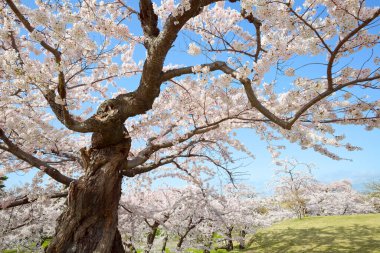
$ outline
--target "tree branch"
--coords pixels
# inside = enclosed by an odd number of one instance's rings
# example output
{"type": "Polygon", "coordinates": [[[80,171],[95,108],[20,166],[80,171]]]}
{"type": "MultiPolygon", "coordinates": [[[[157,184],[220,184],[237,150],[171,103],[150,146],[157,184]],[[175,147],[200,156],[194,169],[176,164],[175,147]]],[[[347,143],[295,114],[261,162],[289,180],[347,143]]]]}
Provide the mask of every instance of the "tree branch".
{"type": "Polygon", "coordinates": [[[319,33],[316,28],[315,28],[310,24],[301,16],[295,11],[291,8],[289,7],[290,12],[292,13],[299,19],[308,27],[312,30],[321,42],[325,48],[329,53],[332,53],[332,51],[325,41],[324,40],[319,33]]]}
{"type": "Polygon", "coordinates": [[[285,129],[290,129],[291,127],[288,122],[278,117],[268,110],[258,99],[253,90],[251,85],[251,81],[247,78],[237,78],[236,71],[231,68],[226,65],[228,64],[225,64],[221,66],[221,70],[227,74],[231,75],[233,77],[238,80],[242,83],[251,106],[255,108],[274,123],[280,126],[285,129]]]}
{"type": "MultiPolygon", "coordinates": [[[[162,73],[161,80],[163,82],[167,81],[173,78],[187,74],[191,74],[195,73],[193,71],[194,66],[187,66],[189,67],[185,67],[176,69],[169,70],[165,72],[162,73]]],[[[202,68],[207,67],[211,68],[210,69],[210,71],[221,70],[222,66],[226,63],[220,61],[216,61],[216,62],[206,64],[202,64],[200,65],[202,68]]]]}
{"type": "Polygon", "coordinates": [[[158,36],[160,31],[159,30],[157,26],[158,20],[158,16],[154,13],[153,6],[151,0],[140,0],[140,5],[139,3],[140,9],[139,17],[144,34],[147,37],[156,37],[158,36]]]}
{"type": "MultiPolygon", "coordinates": [[[[1,202],[0,203],[0,210],[2,210],[18,206],[27,204],[32,203],[38,200],[38,198],[30,198],[27,196],[21,196],[23,197],[19,197],[14,200],[9,200],[11,201],[4,200],[1,202]]],[[[68,192],[62,192],[58,193],[54,193],[46,196],[49,198],[52,199],[58,198],[62,198],[67,196],[68,192]]]]}
{"type": "Polygon", "coordinates": [[[261,51],[265,51],[262,49],[261,40],[261,30],[260,28],[262,24],[260,20],[253,16],[252,13],[247,14],[246,10],[242,9],[241,13],[242,17],[243,17],[255,26],[256,32],[256,50],[254,58],[255,58],[255,63],[256,61],[257,63],[260,52],[261,51]]]}
{"type": "Polygon", "coordinates": [[[357,84],[358,83],[362,82],[366,82],[378,79],[380,79],[380,75],[375,76],[361,79],[357,79],[346,83],[341,84],[336,86],[332,89],[327,88],[327,90],[321,93],[302,106],[296,113],[290,121],[288,121],[289,126],[291,127],[302,115],[305,112],[311,107],[323,99],[340,90],[348,86],[357,84]]]}
{"type": "MultiPolygon", "coordinates": [[[[142,150],[138,153],[136,157],[131,160],[128,161],[125,169],[125,173],[128,174],[132,173],[133,174],[132,170],[136,167],[143,164],[144,163],[148,160],[153,153],[161,149],[171,147],[179,143],[183,143],[191,138],[196,135],[202,134],[215,129],[219,127],[219,123],[222,123],[218,121],[216,123],[210,124],[206,126],[197,128],[180,138],[175,140],[169,141],[159,144],[148,143],[147,147],[142,150]]],[[[139,174],[141,173],[136,173],[139,174]]]]}
{"type": "MultiPolygon", "coordinates": [[[[176,16],[170,15],[167,19],[162,30],[157,37],[152,38],[147,48],[147,57],[144,63],[142,74],[138,88],[134,92],[117,96],[118,100],[123,101],[123,114],[127,117],[131,117],[137,115],[142,114],[151,109],[154,101],[159,95],[162,82],[162,70],[165,59],[175,40],[179,32],[188,20],[199,15],[203,8],[220,0],[190,0],[190,8],[188,9],[181,4],[176,8],[181,8],[185,10],[181,15],[176,16]]],[[[146,12],[143,16],[147,16],[145,20],[142,21],[146,27],[144,32],[151,33],[152,26],[155,22],[153,13],[150,11],[150,5],[151,1],[146,0],[140,2],[142,9],[146,12]]]]}
{"type": "MultiPolygon", "coordinates": [[[[15,14],[19,19],[24,26],[28,31],[28,32],[32,33],[35,29],[30,23],[19,10],[13,2],[12,0],[5,0],[15,14]]],[[[43,47],[54,55],[58,62],[60,62],[61,58],[61,53],[56,49],[47,44],[46,42],[42,41],[40,43],[42,47],[43,47]]]]}
{"type": "Polygon", "coordinates": [[[327,68],[327,75],[328,85],[329,89],[332,89],[333,85],[333,83],[332,70],[335,59],[337,56],[340,50],[348,40],[356,34],[380,15],[380,9],[378,9],[372,17],[364,21],[357,27],[349,33],[341,40],[340,41],[333,51],[329,51],[330,53],[330,57],[327,68]]]}
{"type": "MultiPolygon", "coordinates": [[[[96,119],[95,115],[84,122],[80,122],[74,119],[70,113],[67,109],[65,105],[57,104],[56,101],[56,95],[54,90],[44,89],[39,87],[48,103],[59,121],[63,124],[69,129],[78,132],[93,132],[100,129],[104,127],[104,123],[96,119]]],[[[17,7],[12,0],[6,0],[6,2],[9,6],[16,16],[21,22],[28,32],[32,33],[35,29],[17,7]]],[[[58,71],[58,84],[57,88],[60,99],[64,100],[66,97],[66,83],[63,71],[58,71]]],[[[58,49],[54,48],[42,40],[39,44],[49,52],[52,53],[55,58],[56,64],[61,65],[61,53],[58,49]]]]}
{"type": "Polygon", "coordinates": [[[56,181],[68,186],[68,185],[75,180],[62,174],[58,170],[51,166],[47,163],[37,158],[22,150],[7,137],[2,129],[0,129],[0,139],[2,139],[7,146],[6,152],[7,151],[15,156],[21,160],[24,161],[37,168],[44,172],[56,181]]]}

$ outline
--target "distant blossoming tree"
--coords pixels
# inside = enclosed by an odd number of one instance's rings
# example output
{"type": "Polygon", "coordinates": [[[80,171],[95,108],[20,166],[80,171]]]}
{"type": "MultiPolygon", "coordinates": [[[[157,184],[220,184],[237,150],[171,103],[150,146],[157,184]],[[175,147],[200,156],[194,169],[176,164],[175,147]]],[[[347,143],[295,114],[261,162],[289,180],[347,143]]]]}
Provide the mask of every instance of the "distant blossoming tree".
{"type": "Polygon", "coordinates": [[[231,147],[250,154],[232,133],[234,129],[245,127],[254,129],[269,145],[269,150],[275,158],[282,147],[271,145],[272,141],[283,138],[337,160],[341,158],[329,150],[328,146],[358,149],[335,134],[334,129],[338,124],[355,124],[371,129],[380,127],[379,101],[374,94],[379,90],[378,24],[380,8],[367,6],[365,0],[306,0],[300,5],[292,0],[232,0],[228,1],[208,0],[168,0],[160,1],[140,0],[136,7],[134,1],[118,0],[36,1],[0,0],[0,146],[1,176],[11,172],[35,172],[32,184],[1,201],[1,209],[12,208],[46,198],[67,196],[65,209],[57,221],[55,235],[47,252],[124,252],[118,225],[118,210],[124,177],[162,173],[193,181],[192,175],[214,176],[210,164],[231,174],[229,163],[233,161],[231,147]]]}
{"type": "Polygon", "coordinates": [[[371,198],[371,203],[372,201],[373,206],[377,212],[380,212],[380,182],[379,180],[377,181],[373,181],[366,184],[366,188],[368,196],[371,198]]]}
{"type": "Polygon", "coordinates": [[[345,180],[341,180],[343,181],[338,181],[327,184],[320,183],[316,186],[314,191],[310,193],[309,201],[308,206],[308,212],[312,215],[342,215],[349,214],[372,213],[376,211],[371,201],[367,196],[356,191],[352,187],[351,182],[345,180]]]}
{"type": "Polygon", "coordinates": [[[286,160],[282,162],[282,168],[277,171],[278,177],[275,186],[275,191],[279,202],[286,208],[290,210],[300,219],[304,217],[307,213],[307,205],[309,201],[311,195],[318,185],[317,181],[312,175],[310,171],[311,165],[307,164],[302,164],[295,160],[286,160]],[[304,170],[303,166],[308,170],[304,170]]]}
{"type": "Polygon", "coordinates": [[[8,179],[8,177],[6,176],[1,176],[0,179],[0,197],[3,193],[3,188],[5,188],[4,181],[8,179]]]}
{"type": "Polygon", "coordinates": [[[344,180],[327,183],[320,182],[313,176],[310,170],[311,165],[299,163],[295,160],[282,161],[282,168],[278,170],[278,178],[275,185],[276,198],[283,208],[290,210],[300,219],[306,215],[340,215],[360,213],[371,213],[375,212],[373,205],[367,196],[356,191],[352,187],[351,182],[344,180]]]}

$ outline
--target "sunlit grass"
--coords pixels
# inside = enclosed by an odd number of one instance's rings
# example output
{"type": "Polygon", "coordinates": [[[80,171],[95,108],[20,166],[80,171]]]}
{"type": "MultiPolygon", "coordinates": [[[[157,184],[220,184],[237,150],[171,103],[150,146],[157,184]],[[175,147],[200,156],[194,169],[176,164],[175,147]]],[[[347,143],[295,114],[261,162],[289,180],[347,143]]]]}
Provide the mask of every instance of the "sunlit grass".
{"type": "Polygon", "coordinates": [[[321,217],[308,217],[301,220],[288,220],[275,225],[269,228],[259,231],[254,238],[253,242],[248,252],[262,253],[266,252],[270,253],[281,252],[343,252],[372,253],[380,252],[380,214],[370,214],[366,215],[339,216],[321,217]]]}

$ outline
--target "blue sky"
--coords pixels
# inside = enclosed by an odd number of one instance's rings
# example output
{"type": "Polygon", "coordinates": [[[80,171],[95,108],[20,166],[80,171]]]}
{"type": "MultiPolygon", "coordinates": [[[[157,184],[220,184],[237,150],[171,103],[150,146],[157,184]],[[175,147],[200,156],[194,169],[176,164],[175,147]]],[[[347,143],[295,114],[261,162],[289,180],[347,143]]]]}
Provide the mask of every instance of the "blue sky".
{"type": "MultiPolygon", "coordinates": [[[[325,182],[329,182],[342,179],[350,179],[356,189],[362,190],[364,183],[374,180],[380,180],[380,154],[378,144],[380,140],[380,130],[366,131],[363,127],[353,126],[338,126],[338,133],[345,134],[347,141],[354,145],[362,147],[362,151],[347,152],[344,148],[335,150],[340,156],[351,160],[336,161],[321,155],[311,150],[303,150],[296,144],[285,142],[287,147],[282,156],[284,158],[294,158],[301,162],[314,164],[315,168],[312,172],[318,180],[325,182]]],[[[268,186],[273,178],[275,166],[272,162],[270,155],[266,148],[266,144],[256,135],[254,131],[247,129],[237,130],[237,136],[257,158],[253,160],[248,159],[243,162],[248,165],[239,170],[245,172],[244,176],[238,177],[241,182],[252,184],[259,192],[268,192],[268,186]]],[[[190,64],[199,64],[203,56],[193,58],[186,55],[188,37],[180,36],[168,56],[167,63],[190,64]],[[182,60],[179,63],[178,59],[182,60]]],[[[30,175],[12,174],[6,184],[8,186],[12,186],[30,179],[30,175]]],[[[138,78],[129,79],[127,89],[133,89],[137,83],[138,78]]],[[[145,54],[143,47],[139,47],[138,51],[134,54],[138,58],[144,58],[145,54]]],[[[130,29],[138,34],[138,21],[134,20],[130,29]]],[[[369,0],[369,5],[379,5],[373,0],[369,0]]],[[[377,47],[374,52],[379,56],[379,47],[377,47]]],[[[315,75],[319,72],[313,69],[313,74],[315,75]]],[[[378,98],[380,94],[373,94],[378,98]]],[[[289,83],[289,79],[283,78],[289,83]]],[[[364,52],[363,57],[368,53],[364,52]]]]}
{"type": "MultiPolygon", "coordinates": [[[[344,149],[336,149],[338,154],[343,157],[352,160],[346,160],[336,161],[322,155],[312,150],[302,150],[299,145],[287,142],[287,149],[283,151],[282,158],[296,159],[300,162],[314,164],[316,167],[312,170],[312,174],[319,180],[323,182],[330,182],[343,179],[349,179],[357,190],[363,190],[366,183],[375,180],[380,180],[380,154],[379,152],[380,130],[367,131],[361,127],[349,126],[337,127],[339,133],[343,133],[347,136],[346,140],[354,145],[360,146],[364,150],[349,152],[344,149]]],[[[265,148],[266,144],[251,130],[246,129],[237,131],[237,136],[254,154],[256,158],[247,166],[240,171],[247,171],[247,178],[241,178],[243,182],[251,184],[260,192],[267,193],[274,176],[274,172],[277,167],[273,163],[270,155],[265,148]]]]}

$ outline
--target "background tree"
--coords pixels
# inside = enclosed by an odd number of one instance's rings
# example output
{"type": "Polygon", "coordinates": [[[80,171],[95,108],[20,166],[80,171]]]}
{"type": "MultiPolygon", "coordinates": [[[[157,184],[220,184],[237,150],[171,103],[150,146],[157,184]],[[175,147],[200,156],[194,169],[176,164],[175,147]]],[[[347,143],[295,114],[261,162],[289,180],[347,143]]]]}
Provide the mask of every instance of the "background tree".
{"type": "Polygon", "coordinates": [[[0,211],[0,231],[1,235],[0,240],[1,250],[19,248],[17,249],[24,250],[35,251],[36,249],[41,250],[42,243],[54,234],[54,228],[56,224],[56,220],[59,215],[64,209],[64,204],[65,200],[61,198],[68,194],[43,195],[44,189],[33,188],[33,190],[24,187],[23,189],[15,189],[7,191],[5,193],[2,197],[2,204],[8,205],[8,209],[0,211]],[[15,193],[22,193],[23,190],[28,195],[21,198],[15,198],[15,193]]]}
{"type": "Polygon", "coordinates": [[[237,185],[227,184],[220,195],[217,206],[215,204],[215,219],[219,220],[216,224],[215,232],[224,240],[224,244],[222,246],[219,242],[218,248],[223,248],[229,251],[234,250],[234,241],[239,241],[240,246],[244,248],[245,242],[245,235],[248,233],[252,233],[258,226],[258,218],[260,216],[256,210],[259,200],[254,190],[250,187],[244,184],[235,184],[237,185]]]}
{"type": "Polygon", "coordinates": [[[307,204],[307,208],[310,215],[340,215],[360,213],[371,213],[375,212],[371,202],[365,195],[358,192],[353,189],[350,181],[346,180],[342,180],[340,181],[332,182],[328,184],[320,182],[318,182],[316,186],[310,194],[308,203],[307,204]]]}
{"type": "Polygon", "coordinates": [[[366,184],[367,193],[371,199],[371,203],[372,201],[374,208],[378,211],[376,212],[380,212],[380,182],[378,181],[374,181],[366,184]]]}
{"type": "Polygon", "coordinates": [[[310,165],[306,164],[302,164],[295,160],[286,160],[281,163],[282,168],[277,171],[278,176],[279,178],[276,183],[275,190],[278,200],[284,207],[289,209],[293,211],[300,220],[303,217],[307,214],[307,204],[309,200],[311,192],[316,188],[316,180],[312,175],[310,169],[310,165]]]}
{"type": "MultiPolygon", "coordinates": [[[[0,106],[0,146],[1,174],[17,171],[37,171],[31,191],[35,192],[35,187],[45,188],[38,195],[47,196],[63,195],[61,184],[67,187],[67,207],[57,221],[56,233],[47,252],[124,252],[118,226],[118,208],[122,190],[122,178],[144,174],[167,173],[193,180],[191,175],[213,176],[213,171],[207,165],[211,164],[231,175],[232,148],[248,152],[233,136],[233,129],[244,127],[252,128],[270,144],[269,149],[275,158],[281,148],[270,143],[281,138],[298,143],[304,148],[310,148],[336,160],[341,158],[329,150],[328,146],[358,149],[333,133],[337,124],[362,125],[369,129],[379,128],[379,102],[376,96],[367,97],[379,89],[379,60],[375,48],[380,40],[376,32],[380,9],[368,6],[364,0],[352,1],[305,1],[301,6],[293,1],[247,0],[225,2],[216,0],[184,0],[177,3],[171,0],[154,3],[150,0],[141,0],[138,7],[126,1],[37,1],[33,4],[29,1],[0,0],[0,76],[2,84],[0,106]],[[194,57],[194,65],[187,65],[183,57],[173,57],[184,40],[187,52],[194,57]],[[320,66],[318,75],[306,73],[314,66],[320,66]],[[173,172],[157,169],[165,165],[178,172],[173,172]],[[279,75],[268,79],[268,75],[274,71],[279,75]]],[[[2,202],[1,209],[36,201],[20,190],[12,202],[2,202]]]]}
{"type": "Polygon", "coordinates": [[[193,185],[189,185],[182,188],[146,189],[136,189],[127,195],[122,197],[121,204],[120,225],[122,233],[128,236],[136,247],[144,248],[144,252],[157,252],[163,245],[166,236],[170,236],[170,240],[181,240],[181,246],[195,226],[188,231],[188,221],[190,224],[196,215],[203,221],[205,218],[202,210],[210,197],[211,189],[201,189],[193,185]],[[163,238],[158,238],[159,234],[164,235],[163,238]]]}
{"type": "Polygon", "coordinates": [[[374,182],[370,182],[366,184],[366,188],[370,196],[373,197],[380,198],[380,181],[372,181],[374,182]]]}
{"type": "Polygon", "coordinates": [[[275,186],[275,194],[276,200],[280,203],[283,208],[290,210],[300,219],[306,215],[343,215],[359,213],[371,213],[375,211],[369,199],[364,195],[354,190],[350,181],[346,180],[337,181],[329,183],[324,183],[317,180],[312,174],[310,170],[311,165],[299,163],[297,160],[286,160],[279,162],[282,166],[277,172],[279,177],[276,181],[275,186]]]}
{"type": "Polygon", "coordinates": [[[3,194],[3,192],[5,187],[4,183],[6,179],[7,181],[8,177],[6,176],[1,176],[0,179],[0,196],[4,195],[3,194]]]}

